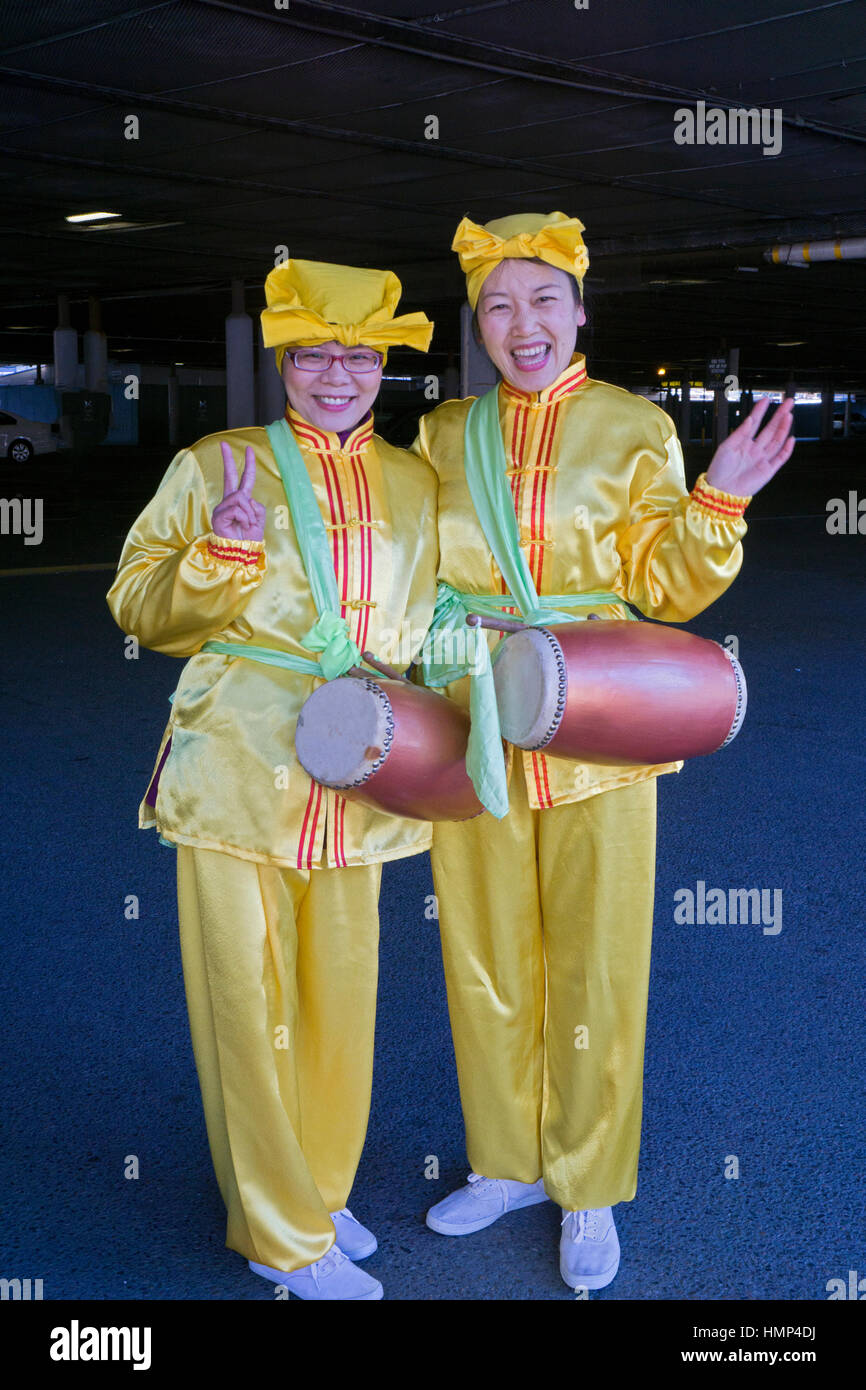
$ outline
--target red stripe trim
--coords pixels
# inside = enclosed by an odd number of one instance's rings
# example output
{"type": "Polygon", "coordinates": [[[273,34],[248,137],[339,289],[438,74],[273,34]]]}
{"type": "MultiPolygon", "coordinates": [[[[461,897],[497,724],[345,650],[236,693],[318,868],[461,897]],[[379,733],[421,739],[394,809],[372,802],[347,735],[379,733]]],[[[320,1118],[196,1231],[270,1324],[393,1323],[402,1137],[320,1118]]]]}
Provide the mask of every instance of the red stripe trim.
{"type": "Polygon", "coordinates": [[[359,452],[368,444],[372,437],[373,433],[373,423],[368,421],[366,426],[362,428],[356,437],[350,435],[347,439],[344,448],[349,451],[354,452],[359,452]]]}
{"type": "Polygon", "coordinates": [[[311,806],[315,794],[316,784],[311,781],[310,790],[299,841],[298,849],[297,868],[303,868],[303,848],[311,806]]]}
{"type": "MultiPolygon", "coordinates": [[[[358,597],[363,600],[369,597],[366,591],[368,576],[368,540],[370,532],[369,526],[362,525],[359,530],[358,542],[360,555],[360,576],[358,597]]],[[[364,504],[358,470],[359,461],[353,454],[350,459],[355,489],[359,519],[363,524],[367,519],[364,514],[364,504]]],[[[364,643],[362,631],[366,625],[365,620],[368,610],[363,607],[357,610],[357,628],[354,639],[363,651],[364,643]]]]}
{"type": "MultiPolygon", "coordinates": [[[[339,567],[335,564],[341,595],[341,616],[346,617],[347,586],[349,566],[348,543],[347,531],[344,527],[341,531],[334,533],[335,546],[339,546],[342,542],[342,575],[339,567]]],[[[329,453],[326,458],[332,474],[334,488],[339,508],[339,520],[345,524],[346,517],[341,485],[336,462],[329,453]]],[[[332,502],[332,522],[336,522],[337,518],[332,502]]]]}
{"type": "Polygon", "coordinates": [[[216,558],[233,560],[248,565],[257,565],[261,552],[252,553],[248,551],[218,546],[208,541],[207,550],[216,558]]]}
{"type": "MultiPolygon", "coordinates": [[[[369,486],[369,481],[363,463],[363,459],[359,458],[359,462],[366,500],[366,518],[367,524],[364,536],[367,555],[367,589],[365,597],[368,601],[372,601],[372,582],[373,560],[372,551],[373,547],[372,508],[369,486]]],[[[371,609],[369,606],[362,610],[364,615],[364,623],[363,648],[367,645],[371,609]]]]}
{"type": "MultiPolygon", "coordinates": [[[[358,455],[352,459],[359,509],[359,515],[364,524],[361,531],[360,540],[362,561],[361,566],[361,589],[360,598],[368,603],[372,598],[372,508],[368,479],[362,458],[358,455]]],[[[366,647],[368,636],[370,616],[370,607],[366,606],[359,610],[358,643],[362,650],[366,647]]]]}
{"type": "MultiPolygon", "coordinates": [[[[336,516],[331,485],[326,457],[320,458],[327,494],[332,523],[336,522],[336,516]]],[[[333,559],[335,573],[339,579],[339,533],[335,529],[332,533],[333,559]]]]}
{"type": "Polygon", "coordinates": [[[314,432],[299,425],[294,425],[293,431],[298,439],[312,446],[317,452],[324,453],[328,451],[329,447],[329,441],[327,436],[314,432]]]}
{"type": "Polygon", "coordinates": [[[706,508],[727,516],[738,517],[742,516],[748,503],[744,502],[741,506],[731,506],[718,500],[704,492],[702,488],[696,486],[693,490],[692,495],[693,499],[706,508]]]}
{"type": "Polygon", "coordinates": [[[538,755],[541,766],[543,777],[546,800],[546,808],[552,808],[553,804],[548,778],[547,759],[543,753],[538,755]]]}
{"type": "Polygon", "coordinates": [[[322,786],[316,782],[317,795],[316,804],[311,824],[310,829],[306,867],[311,870],[313,859],[318,821],[322,798],[322,786]]]}
{"type": "Polygon", "coordinates": [[[345,799],[336,794],[335,803],[335,818],[337,829],[335,837],[335,862],[338,867],[347,867],[345,852],[345,829],[344,825],[346,804],[345,799]]]}
{"type": "MultiPolygon", "coordinates": [[[[546,495],[551,474],[545,470],[541,475],[541,489],[540,516],[538,526],[538,536],[543,541],[545,537],[546,513],[546,495]]],[[[543,461],[545,469],[549,463],[553,453],[559,407],[557,402],[550,416],[550,431],[548,442],[547,453],[543,461]]],[[[538,593],[542,593],[542,579],[545,555],[545,550],[542,545],[539,549],[539,557],[537,567],[536,588],[538,593]]],[[[537,472],[536,479],[540,476],[537,472]]]]}
{"type": "MultiPolygon", "coordinates": [[[[552,438],[551,422],[555,417],[555,412],[546,413],[543,421],[541,437],[536,455],[536,469],[533,482],[533,493],[530,523],[530,540],[544,539],[543,527],[540,531],[537,526],[537,507],[539,480],[542,475],[537,470],[537,466],[547,461],[544,455],[546,444],[549,455],[549,442],[552,438]]],[[[537,547],[533,543],[530,547],[529,558],[529,567],[538,592],[540,584],[540,569],[543,564],[543,547],[537,547]],[[536,553],[540,549],[541,558],[538,575],[533,573],[536,553]]]]}
{"type": "MultiPolygon", "coordinates": [[[[527,431],[529,420],[529,408],[517,406],[516,415],[516,426],[520,410],[523,409],[523,423],[519,436],[516,440],[516,447],[513,457],[513,464],[518,470],[523,470],[527,431]]],[[[525,477],[524,473],[520,471],[514,475],[515,486],[513,492],[515,504],[515,513],[518,525],[518,532],[520,528],[521,493],[525,477]]]]}
{"type": "Polygon", "coordinates": [[[550,389],[549,402],[558,401],[586,379],[587,374],[586,372],[585,365],[577,368],[573,374],[568,377],[560,384],[550,389]]]}
{"type": "Polygon", "coordinates": [[[532,752],[532,762],[535,781],[537,799],[540,805],[544,805],[544,791],[540,780],[539,769],[536,752],[532,752]]]}
{"type": "MultiPolygon", "coordinates": [[[[512,428],[511,457],[512,468],[518,469],[522,468],[523,449],[529,417],[529,413],[527,409],[518,405],[516,409],[512,428]],[[521,423],[521,409],[523,409],[522,429],[520,429],[521,423]]],[[[520,499],[520,491],[524,475],[520,471],[513,473],[511,480],[512,497],[519,531],[520,525],[519,509],[520,499]]],[[[503,575],[500,580],[500,590],[503,594],[507,592],[507,586],[503,575]]],[[[500,638],[504,637],[504,632],[499,631],[500,638]]],[[[509,612],[514,613],[516,609],[510,609],[509,612]]]]}
{"type": "Polygon", "coordinates": [[[552,403],[571,391],[587,379],[586,367],[585,362],[575,366],[573,370],[564,380],[539,392],[524,392],[507,382],[502,383],[505,394],[510,399],[516,402],[531,402],[544,406],[552,403]]]}
{"type": "MultiPolygon", "coordinates": [[[[510,457],[512,469],[516,467],[515,461],[517,453],[517,432],[520,421],[520,406],[515,411],[512,423],[510,450],[510,457]]],[[[518,474],[513,471],[510,481],[513,502],[516,509],[516,491],[518,483],[518,474]]]]}

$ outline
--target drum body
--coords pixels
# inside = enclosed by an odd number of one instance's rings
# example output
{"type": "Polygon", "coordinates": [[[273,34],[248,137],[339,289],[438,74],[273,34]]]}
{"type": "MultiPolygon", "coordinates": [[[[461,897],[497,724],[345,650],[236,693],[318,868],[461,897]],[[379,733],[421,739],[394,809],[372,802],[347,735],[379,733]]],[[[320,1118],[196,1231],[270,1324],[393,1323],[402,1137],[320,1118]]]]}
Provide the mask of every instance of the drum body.
{"type": "Polygon", "coordinates": [[[493,662],[502,736],[524,750],[544,749],[553,755],[592,763],[646,765],[677,761],[714,752],[734,739],[742,724],[746,707],[746,685],[739,663],[718,644],[678,628],[649,623],[612,620],[592,620],[543,628],[526,628],[503,639],[493,662]]]}
{"type": "Polygon", "coordinates": [[[311,778],[349,799],[397,816],[430,821],[467,819],[483,811],[465,768],[465,760],[469,728],[469,713],[441,695],[407,682],[376,678],[346,676],[324,683],[307,699],[298,717],[295,739],[297,757],[311,778]]]}

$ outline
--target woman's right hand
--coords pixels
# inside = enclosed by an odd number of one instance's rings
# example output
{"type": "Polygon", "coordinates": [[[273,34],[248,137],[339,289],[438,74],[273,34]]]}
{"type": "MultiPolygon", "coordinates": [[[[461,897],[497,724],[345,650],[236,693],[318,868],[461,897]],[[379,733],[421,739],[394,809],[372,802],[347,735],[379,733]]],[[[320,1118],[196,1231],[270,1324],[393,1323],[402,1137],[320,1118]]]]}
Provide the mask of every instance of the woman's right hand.
{"type": "Polygon", "coordinates": [[[211,529],[214,534],[231,539],[263,540],[266,508],[252,497],[256,475],[255,451],[251,445],[246,448],[244,471],[240,485],[231,445],[226,441],[220,441],[224,467],[224,493],[221,501],[214,510],[211,522],[211,529]]]}

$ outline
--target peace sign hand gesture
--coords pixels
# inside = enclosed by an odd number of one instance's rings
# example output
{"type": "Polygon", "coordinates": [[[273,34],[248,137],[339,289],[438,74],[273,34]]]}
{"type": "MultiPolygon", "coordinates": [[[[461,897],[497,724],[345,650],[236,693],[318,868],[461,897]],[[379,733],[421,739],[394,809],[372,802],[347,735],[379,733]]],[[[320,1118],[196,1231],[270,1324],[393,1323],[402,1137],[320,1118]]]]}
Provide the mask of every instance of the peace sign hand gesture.
{"type": "Polygon", "coordinates": [[[253,498],[252,493],[256,477],[255,451],[251,445],[246,447],[244,473],[240,486],[231,444],[221,440],[221,448],[224,466],[224,495],[212,514],[211,527],[214,534],[233,539],[263,540],[266,511],[264,506],[253,498]]]}
{"type": "Polygon", "coordinates": [[[738,496],[753,496],[768,482],[791,455],[795,442],[791,434],[793,419],[793,398],[786,398],[780,405],[769,424],[758,433],[759,427],[769,405],[769,399],[765,397],[758,401],[750,413],[720,446],[714,455],[706,475],[706,482],[719,490],[738,496]]]}

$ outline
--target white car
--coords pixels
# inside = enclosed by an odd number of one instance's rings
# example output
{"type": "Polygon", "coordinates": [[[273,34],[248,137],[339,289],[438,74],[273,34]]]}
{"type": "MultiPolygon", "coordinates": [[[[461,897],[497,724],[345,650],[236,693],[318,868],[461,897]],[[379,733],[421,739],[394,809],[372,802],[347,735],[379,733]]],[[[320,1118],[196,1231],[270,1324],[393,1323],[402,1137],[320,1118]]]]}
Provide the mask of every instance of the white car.
{"type": "Polygon", "coordinates": [[[34,455],[56,451],[61,443],[59,425],[33,421],[8,411],[0,410],[0,458],[8,458],[17,463],[27,463],[34,455]]]}

